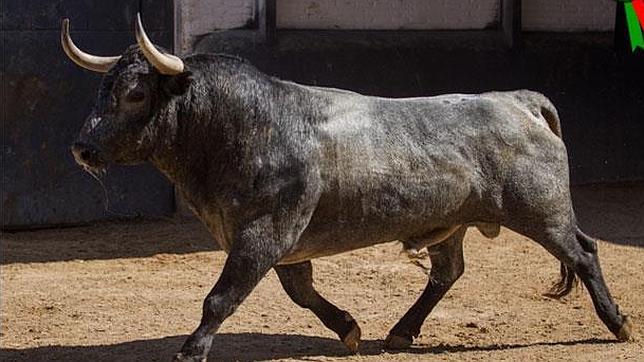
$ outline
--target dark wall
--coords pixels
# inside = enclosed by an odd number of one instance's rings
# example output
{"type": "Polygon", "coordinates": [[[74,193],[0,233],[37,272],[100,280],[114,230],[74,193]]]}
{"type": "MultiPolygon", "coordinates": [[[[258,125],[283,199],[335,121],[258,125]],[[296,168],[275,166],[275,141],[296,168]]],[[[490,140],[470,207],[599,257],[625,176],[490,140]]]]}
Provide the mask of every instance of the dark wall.
{"type": "Polygon", "coordinates": [[[198,52],[227,52],[242,55],[270,74],[302,83],[346,88],[367,94],[396,97],[434,95],[444,93],[475,93],[493,90],[532,89],[546,94],[558,108],[569,153],[573,184],[644,180],[644,56],[617,57],[613,52],[613,33],[592,34],[523,33],[523,47],[512,51],[506,48],[499,32],[416,32],[278,31],[278,43],[271,48],[262,44],[261,35],[254,32],[237,30],[210,34],[195,45],[198,52]]]}
{"type": "Polygon", "coordinates": [[[74,224],[97,220],[138,215],[147,216],[159,216],[174,212],[173,189],[166,180],[149,166],[111,169],[104,180],[105,192],[99,184],[76,166],[69,151],[69,146],[80,129],[94,102],[100,75],[78,68],[66,57],[60,46],[60,27],[62,17],[70,17],[72,37],[79,47],[88,52],[103,55],[117,55],[134,42],[133,23],[137,10],[142,7],[146,26],[156,43],[172,49],[173,1],[131,0],[92,1],[32,0],[3,0],[1,12],[2,63],[1,68],[2,98],[2,195],[1,202],[2,229],[57,224],[74,224]],[[109,198],[109,210],[106,210],[105,195],[109,198]]]}

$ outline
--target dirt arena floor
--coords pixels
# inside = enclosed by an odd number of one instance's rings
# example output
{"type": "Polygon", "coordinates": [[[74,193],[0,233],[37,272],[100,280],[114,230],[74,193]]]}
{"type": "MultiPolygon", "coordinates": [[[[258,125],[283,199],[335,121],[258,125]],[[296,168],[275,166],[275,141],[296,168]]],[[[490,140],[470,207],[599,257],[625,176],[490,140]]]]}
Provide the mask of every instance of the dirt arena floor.
{"type": "MultiPolygon", "coordinates": [[[[412,349],[396,352],[383,351],[382,344],[389,330],[419,295],[427,280],[422,270],[399,255],[400,245],[395,242],[314,261],[316,288],[336,305],[351,312],[362,327],[363,341],[358,355],[349,355],[340,341],[309,312],[298,307],[284,294],[273,271],[223,325],[216,338],[210,360],[314,360],[318,361],[471,360],[560,360],[595,361],[644,360],[644,187],[590,187],[576,188],[575,201],[583,228],[601,239],[599,249],[605,276],[618,304],[633,319],[636,341],[618,344],[597,318],[586,291],[581,287],[563,301],[555,301],[541,296],[558,274],[558,262],[533,242],[508,230],[492,241],[471,230],[466,237],[466,273],[430,315],[412,349]]],[[[89,226],[3,234],[0,271],[1,295],[0,361],[36,361],[160,361],[169,360],[200,320],[202,300],[216,279],[224,263],[225,253],[216,250],[204,227],[188,218],[101,224],[89,226]]]]}

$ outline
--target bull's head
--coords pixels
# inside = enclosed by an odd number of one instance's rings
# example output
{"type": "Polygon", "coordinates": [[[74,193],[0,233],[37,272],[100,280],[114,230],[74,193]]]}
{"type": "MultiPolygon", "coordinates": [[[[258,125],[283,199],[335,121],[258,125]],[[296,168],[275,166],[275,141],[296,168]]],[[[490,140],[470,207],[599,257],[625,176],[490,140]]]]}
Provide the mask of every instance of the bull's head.
{"type": "Polygon", "coordinates": [[[173,97],[185,93],[191,84],[190,72],[185,70],[184,62],[178,57],[159,51],[146,36],[138,13],[136,25],[136,34],[137,44],[129,47],[121,56],[105,57],[88,54],[77,48],[70,38],[68,18],[63,20],[61,38],[63,49],[70,59],[83,68],[104,74],[98,93],[97,102],[71,149],[77,163],[93,174],[103,170],[110,163],[130,165],[146,161],[150,156],[158,136],[158,126],[154,124],[173,97]]]}

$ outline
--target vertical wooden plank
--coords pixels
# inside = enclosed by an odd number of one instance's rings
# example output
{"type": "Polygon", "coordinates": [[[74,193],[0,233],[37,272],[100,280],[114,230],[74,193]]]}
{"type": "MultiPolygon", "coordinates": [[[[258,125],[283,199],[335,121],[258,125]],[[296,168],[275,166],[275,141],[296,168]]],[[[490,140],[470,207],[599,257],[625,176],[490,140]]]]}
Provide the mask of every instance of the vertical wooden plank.
{"type": "Polygon", "coordinates": [[[257,14],[259,29],[260,33],[268,45],[272,45],[276,43],[277,39],[276,24],[276,0],[257,0],[257,14]]]}
{"type": "Polygon", "coordinates": [[[518,48],[521,43],[521,0],[501,0],[501,26],[505,42],[508,47],[512,49],[518,48]]]}

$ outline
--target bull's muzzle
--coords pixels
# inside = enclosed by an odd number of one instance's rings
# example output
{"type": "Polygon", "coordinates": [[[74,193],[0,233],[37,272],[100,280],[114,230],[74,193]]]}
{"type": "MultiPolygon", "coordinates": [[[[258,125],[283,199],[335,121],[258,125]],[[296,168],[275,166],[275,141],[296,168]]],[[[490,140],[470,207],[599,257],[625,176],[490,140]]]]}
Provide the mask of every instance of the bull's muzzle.
{"type": "Polygon", "coordinates": [[[85,143],[77,142],[71,146],[71,151],[73,155],[76,162],[81,166],[86,169],[93,169],[102,168],[104,165],[104,163],[96,149],[90,145],[85,143]]]}

